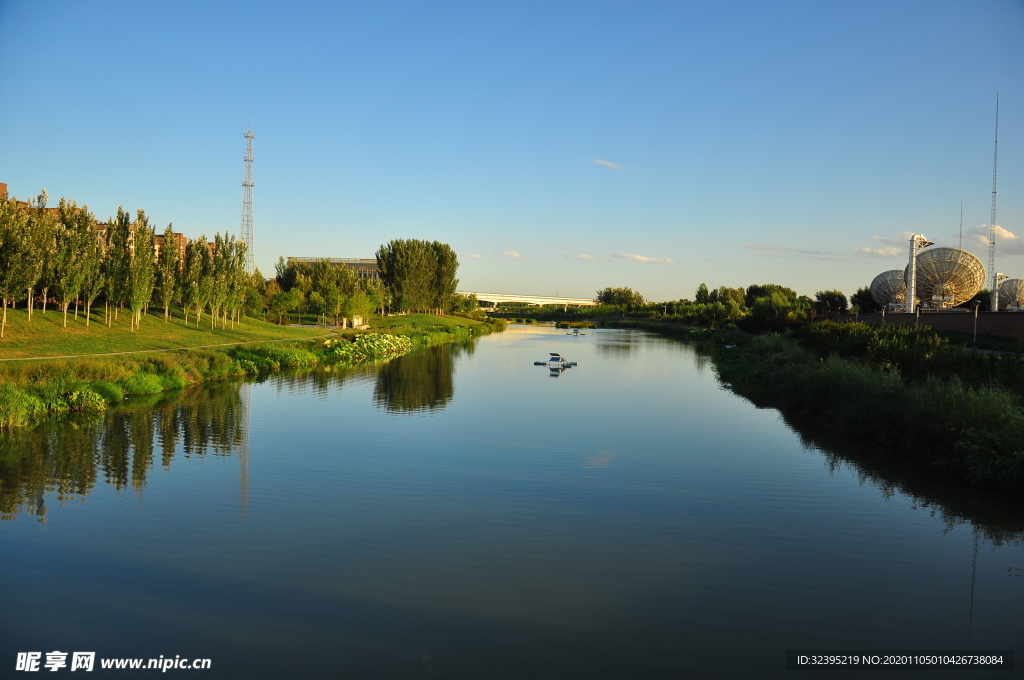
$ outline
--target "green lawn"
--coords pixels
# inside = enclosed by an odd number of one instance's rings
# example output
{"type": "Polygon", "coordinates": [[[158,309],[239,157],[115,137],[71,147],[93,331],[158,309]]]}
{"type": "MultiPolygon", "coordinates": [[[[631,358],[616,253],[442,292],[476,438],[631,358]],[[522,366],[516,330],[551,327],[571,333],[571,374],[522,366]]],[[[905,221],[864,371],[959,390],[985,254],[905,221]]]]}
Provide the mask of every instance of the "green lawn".
{"type": "Polygon", "coordinates": [[[88,328],[82,315],[76,320],[69,313],[67,329],[63,327],[63,314],[52,309],[43,314],[37,309],[29,323],[25,309],[8,310],[4,338],[0,340],[0,359],[39,357],[195,347],[206,345],[282,339],[299,339],[328,333],[324,328],[290,328],[247,318],[233,329],[210,329],[209,317],[204,315],[200,328],[195,327],[194,317],[190,316],[190,325],[186,328],[179,312],[168,324],[164,322],[162,312],[144,316],[139,329],[134,333],[130,332],[127,313],[120,314],[118,321],[108,328],[103,323],[103,310],[94,311],[88,328]]]}
{"type": "Polygon", "coordinates": [[[372,329],[387,329],[391,330],[402,329],[413,329],[418,330],[433,327],[474,326],[481,325],[483,322],[457,316],[439,316],[428,314],[410,314],[406,315],[393,315],[385,317],[374,316],[370,323],[372,329]]]}

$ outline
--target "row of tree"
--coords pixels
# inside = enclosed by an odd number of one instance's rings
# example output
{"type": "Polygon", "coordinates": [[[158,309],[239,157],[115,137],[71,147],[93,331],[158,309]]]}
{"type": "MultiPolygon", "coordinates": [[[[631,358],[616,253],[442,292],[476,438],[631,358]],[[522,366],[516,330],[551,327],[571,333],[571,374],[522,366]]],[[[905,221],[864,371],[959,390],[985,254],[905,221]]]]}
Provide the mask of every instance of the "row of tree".
{"type": "Polygon", "coordinates": [[[376,252],[380,277],[361,279],[346,266],[335,266],[328,260],[305,262],[279,260],[275,278],[266,280],[258,272],[245,274],[245,244],[231,236],[217,234],[211,243],[205,236],[190,240],[182,251],[170,224],[159,237],[142,209],[134,217],[122,208],[103,226],[87,208],[62,198],[57,209],[47,209],[46,191],[26,204],[0,195],[0,302],[3,308],[0,338],[6,329],[7,308],[24,302],[30,322],[38,301],[44,314],[49,300],[56,300],[66,323],[69,307],[83,308],[88,326],[93,306],[102,300],[105,324],[111,325],[123,310],[128,310],[131,330],[136,330],[150,306],[162,308],[165,322],[170,320],[172,308],[181,308],[186,325],[193,316],[197,327],[208,312],[211,327],[240,319],[243,312],[280,321],[290,312],[313,314],[326,318],[367,317],[374,311],[475,313],[476,301],[456,295],[458,259],[451,247],[438,241],[392,240],[376,252]]]}
{"type": "Polygon", "coordinates": [[[66,327],[68,308],[74,303],[76,317],[79,303],[83,306],[88,327],[92,307],[100,297],[104,299],[105,321],[110,326],[121,310],[128,310],[131,331],[136,331],[146,310],[154,303],[163,308],[165,321],[169,320],[171,306],[178,305],[184,312],[187,325],[189,313],[195,316],[197,327],[204,311],[209,311],[211,325],[237,320],[253,286],[253,278],[245,273],[245,244],[232,236],[216,234],[212,243],[203,236],[188,242],[183,255],[178,248],[177,237],[170,224],[163,233],[161,246],[157,248],[157,234],[143,210],[138,210],[134,219],[123,208],[102,227],[88,208],[62,198],[57,209],[48,209],[45,190],[27,205],[0,195],[0,302],[3,308],[0,339],[6,330],[7,308],[24,301],[31,321],[37,296],[41,301],[43,314],[51,297],[57,300],[66,327]]]}

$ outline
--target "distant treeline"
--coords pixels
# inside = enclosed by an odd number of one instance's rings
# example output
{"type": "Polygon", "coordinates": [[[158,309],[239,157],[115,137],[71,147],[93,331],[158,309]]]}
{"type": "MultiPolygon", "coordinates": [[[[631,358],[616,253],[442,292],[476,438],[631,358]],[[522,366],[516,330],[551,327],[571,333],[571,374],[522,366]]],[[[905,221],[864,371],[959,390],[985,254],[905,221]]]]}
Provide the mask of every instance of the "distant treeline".
{"type": "Polygon", "coordinates": [[[702,283],[696,291],[694,300],[684,299],[660,302],[649,302],[638,292],[628,288],[606,288],[596,292],[595,300],[600,304],[595,307],[578,307],[548,306],[544,308],[518,308],[502,306],[501,311],[540,319],[597,318],[629,318],[681,323],[713,328],[734,324],[752,331],[781,327],[805,320],[813,313],[824,314],[832,312],[840,313],[847,311],[847,299],[841,291],[818,291],[813,298],[798,294],[790,288],[777,284],[759,284],[734,288],[723,286],[712,290],[702,283]]]}

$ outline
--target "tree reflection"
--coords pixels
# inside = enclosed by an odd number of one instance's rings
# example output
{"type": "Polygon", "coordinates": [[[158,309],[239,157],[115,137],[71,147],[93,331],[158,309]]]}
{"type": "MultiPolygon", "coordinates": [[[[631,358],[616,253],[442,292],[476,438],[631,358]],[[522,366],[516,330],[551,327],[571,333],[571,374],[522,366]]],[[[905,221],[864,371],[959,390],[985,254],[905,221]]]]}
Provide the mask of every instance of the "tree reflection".
{"type": "Polygon", "coordinates": [[[899,493],[911,499],[915,509],[927,510],[949,529],[962,524],[972,524],[983,537],[995,544],[1024,545],[1024,499],[1005,493],[972,486],[929,470],[917,462],[893,455],[890,451],[850,441],[829,431],[813,420],[796,418],[782,414],[783,420],[800,438],[805,448],[823,455],[830,473],[845,468],[855,472],[861,484],[867,483],[878,488],[884,497],[888,498],[899,493]]]}
{"type": "Polygon", "coordinates": [[[610,358],[619,358],[630,355],[637,351],[645,338],[642,334],[630,332],[620,332],[613,335],[596,335],[597,341],[595,347],[599,355],[610,358]]]}
{"type": "MultiPolygon", "coordinates": [[[[44,422],[35,427],[0,432],[0,519],[13,520],[20,514],[34,515],[45,522],[47,493],[61,502],[89,495],[100,480],[119,491],[129,489],[141,494],[150,471],[156,464],[168,470],[177,454],[187,457],[241,455],[240,483],[244,484],[248,401],[242,396],[250,393],[245,383],[209,383],[187,391],[136,397],[101,414],[73,414],[44,422]]],[[[459,355],[473,353],[475,340],[432,347],[388,362],[349,368],[321,366],[309,371],[276,374],[263,379],[288,393],[312,392],[325,397],[349,381],[375,382],[374,402],[392,412],[434,411],[446,407],[454,397],[454,362],[459,355]]]]}
{"type": "Polygon", "coordinates": [[[377,375],[374,397],[375,403],[389,412],[411,412],[443,409],[454,398],[454,358],[463,351],[472,351],[472,342],[464,344],[451,344],[434,346],[398,358],[381,366],[377,375]]]}
{"type": "Polygon", "coordinates": [[[99,477],[119,490],[130,488],[141,493],[154,462],[155,447],[159,446],[162,466],[168,467],[179,447],[185,456],[228,455],[245,440],[244,409],[238,384],[214,384],[183,393],[169,394],[135,400],[100,415],[78,416],[45,422],[34,428],[8,431],[0,439],[0,519],[11,520],[23,512],[46,520],[45,493],[54,493],[59,502],[84,497],[93,490],[99,477]]]}

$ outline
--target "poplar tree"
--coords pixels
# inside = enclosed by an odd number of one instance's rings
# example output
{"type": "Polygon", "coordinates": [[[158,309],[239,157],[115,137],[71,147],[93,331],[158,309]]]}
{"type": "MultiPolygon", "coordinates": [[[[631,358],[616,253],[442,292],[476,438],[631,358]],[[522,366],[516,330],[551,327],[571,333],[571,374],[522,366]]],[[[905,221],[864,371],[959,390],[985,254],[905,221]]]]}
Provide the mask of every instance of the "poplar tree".
{"type": "Polygon", "coordinates": [[[77,299],[82,289],[85,274],[85,238],[89,237],[88,230],[94,221],[87,210],[79,208],[76,203],[62,198],[58,207],[59,222],[55,231],[55,246],[50,273],[52,285],[60,301],[60,308],[63,314],[63,326],[67,328],[67,309],[73,300],[77,299]]]}
{"type": "Polygon", "coordinates": [[[135,221],[131,224],[132,244],[129,254],[126,288],[126,300],[132,313],[131,328],[133,333],[139,326],[142,315],[151,299],[155,283],[154,242],[154,235],[144,210],[138,209],[135,221]]]}
{"type": "Polygon", "coordinates": [[[108,315],[108,326],[112,324],[118,309],[124,306],[127,296],[127,284],[131,255],[131,216],[119,206],[117,217],[109,219],[107,228],[105,262],[106,267],[105,294],[108,304],[114,308],[114,316],[108,315]]]}
{"type": "Polygon", "coordinates": [[[245,271],[246,245],[242,240],[233,238],[231,250],[230,284],[229,289],[228,305],[232,312],[232,328],[235,321],[241,323],[242,309],[250,294],[250,290],[253,285],[253,278],[245,271]]]}
{"type": "Polygon", "coordinates": [[[181,272],[180,285],[182,306],[185,314],[186,327],[189,310],[194,310],[196,316],[197,328],[200,322],[202,309],[205,303],[203,279],[207,271],[207,261],[209,257],[209,247],[204,235],[199,238],[189,241],[186,247],[186,256],[181,272]]]}
{"type": "Polygon", "coordinates": [[[94,220],[89,226],[89,239],[83,239],[83,267],[85,272],[82,285],[82,295],[84,299],[85,309],[86,327],[90,326],[91,307],[96,298],[102,293],[105,283],[104,268],[105,270],[102,242],[97,236],[94,220]]]}
{"type": "Polygon", "coordinates": [[[170,223],[163,233],[163,243],[158,256],[156,271],[156,288],[159,302],[163,306],[165,323],[169,323],[170,313],[170,308],[176,297],[182,262],[175,234],[170,223]]]}
{"type": "Polygon", "coordinates": [[[0,322],[0,338],[4,338],[8,304],[13,304],[21,293],[31,286],[37,278],[35,264],[32,260],[31,244],[28,239],[29,233],[27,227],[28,217],[25,212],[19,209],[16,199],[0,200],[0,298],[3,310],[0,322]]]}
{"type": "Polygon", "coordinates": [[[208,301],[210,307],[211,323],[211,329],[215,328],[215,324],[228,300],[231,281],[231,246],[228,234],[223,237],[219,232],[215,234],[213,253],[209,268],[208,301]]]}
{"type": "Polygon", "coordinates": [[[25,283],[28,322],[32,320],[34,303],[34,293],[37,286],[42,288],[43,305],[42,310],[45,315],[51,270],[56,245],[55,243],[58,221],[46,212],[48,197],[45,187],[39,195],[30,203],[25,228],[27,232],[23,240],[26,256],[30,261],[25,264],[28,270],[25,283]]]}
{"type": "Polygon", "coordinates": [[[432,289],[433,297],[433,305],[437,310],[437,314],[443,316],[445,310],[454,296],[459,281],[455,277],[458,267],[458,258],[454,250],[447,244],[435,241],[430,244],[434,257],[434,277],[432,289]]]}

